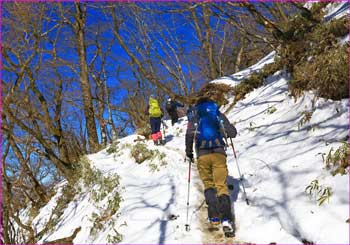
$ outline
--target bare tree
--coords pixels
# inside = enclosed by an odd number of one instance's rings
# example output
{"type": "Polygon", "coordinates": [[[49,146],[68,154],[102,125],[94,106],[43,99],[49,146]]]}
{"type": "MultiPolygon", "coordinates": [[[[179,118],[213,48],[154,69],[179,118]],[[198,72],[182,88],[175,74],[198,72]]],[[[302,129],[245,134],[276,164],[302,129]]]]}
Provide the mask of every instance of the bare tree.
{"type": "MultiPolygon", "coordinates": [[[[44,18],[45,8],[26,4],[21,5],[14,5],[7,9],[15,17],[19,15],[23,9],[29,8],[33,15],[25,15],[31,21],[25,20],[22,29],[18,28],[18,36],[16,40],[9,37],[3,39],[3,46],[4,68],[10,76],[3,76],[4,86],[3,112],[5,117],[17,127],[31,135],[42,145],[41,154],[54,163],[60,171],[69,181],[73,180],[73,163],[69,162],[69,158],[65,152],[65,144],[60,143],[60,138],[62,135],[62,129],[60,132],[59,119],[61,112],[60,110],[62,101],[62,88],[52,91],[56,100],[49,100],[50,93],[43,94],[43,88],[39,88],[39,72],[42,68],[42,63],[43,51],[40,47],[41,40],[45,35],[42,31],[42,18],[44,18]],[[59,147],[62,151],[56,153],[56,143],[51,136],[56,137],[59,147]],[[29,37],[20,34],[22,33],[30,33],[29,37]],[[17,58],[13,62],[13,57],[17,58]],[[55,111],[54,115],[50,111],[55,111]]],[[[19,24],[11,22],[11,18],[3,21],[9,21],[9,24],[19,24]]]]}
{"type": "Polygon", "coordinates": [[[82,93],[84,113],[85,116],[90,152],[96,152],[98,149],[98,140],[96,128],[94,107],[91,92],[91,85],[89,80],[89,76],[87,56],[87,48],[85,32],[86,24],[86,13],[87,3],[80,3],[76,2],[74,5],[74,14],[73,12],[74,21],[75,22],[71,21],[69,17],[65,17],[64,14],[63,6],[59,5],[61,12],[61,17],[64,23],[66,23],[71,26],[73,31],[75,35],[76,49],[78,54],[79,60],[79,76],[82,93]]]}

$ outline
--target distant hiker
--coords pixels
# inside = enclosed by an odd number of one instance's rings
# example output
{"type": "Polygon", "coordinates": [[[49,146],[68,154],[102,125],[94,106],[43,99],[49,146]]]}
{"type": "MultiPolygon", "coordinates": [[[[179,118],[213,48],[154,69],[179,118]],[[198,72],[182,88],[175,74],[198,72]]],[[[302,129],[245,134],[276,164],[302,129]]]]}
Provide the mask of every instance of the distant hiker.
{"type": "Polygon", "coordinates": [[[230,229],[233,233],[233,219],[231,211],[231,202],[226,181],[228,176],[228,172],[226,162],[225,144],[223,139],[225,136],[234,138],[237,133],[236,128],[232,125],[224,114],[220,113],[218,105],[215,102],[218,97],[214,95],[201,96],[194,107],[188,109],[187,114],[189,120],[186,135],[186,155],[192,162],[193,158],[193,144],[195,144],[198,171],[205,188],[204,192],[206,203],[208,206],[208,216],[209,220],[212,225],[219,225],[221,221],[224,230],[230,229]]]}
{"type": "Polygon", "coordinates": [[[159,105],[158,101],[155,97],[154,95],[151,95],[149,99],[149,103],[146,109],[146,115],[149,115],[150,119],[151,133],[152,131],[151,137],[155,145],[159,145],[163,144],[162,134],[160,130],[161,123],[161,119],[163,115],[163,113],[159,105]]]}
{"type": "Polygon", "coordinates": [[[184,107],[184,105],[176,101],[169,97],[166,103],[166,109],[171,119],[171,122],[173,126],[177,121],[178,123],[178,117],[179,119],[177,108],[180,107],[184,107]]]}

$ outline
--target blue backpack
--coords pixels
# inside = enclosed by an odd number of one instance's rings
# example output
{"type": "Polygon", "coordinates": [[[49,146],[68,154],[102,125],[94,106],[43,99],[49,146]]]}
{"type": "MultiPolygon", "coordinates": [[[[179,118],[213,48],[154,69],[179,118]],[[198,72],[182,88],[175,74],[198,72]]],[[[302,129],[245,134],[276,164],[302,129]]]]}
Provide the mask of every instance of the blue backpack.
{"type": "Polygon", "coordinates": [[[196,104],[196,118],[197,126],[195,142],[196,142],[196,147],[200,149],[210,149],[220,147],[225,145],[221,131],[221,117],[218,106],[215,102],[208,101],[196,104]]]}

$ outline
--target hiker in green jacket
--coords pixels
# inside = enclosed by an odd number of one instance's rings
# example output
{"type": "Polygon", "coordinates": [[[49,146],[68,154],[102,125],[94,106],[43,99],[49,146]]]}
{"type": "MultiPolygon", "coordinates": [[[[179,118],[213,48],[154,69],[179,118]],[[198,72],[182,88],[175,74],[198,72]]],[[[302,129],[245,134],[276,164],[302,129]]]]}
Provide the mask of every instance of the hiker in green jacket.
{"type": "Polygon", "coordinates": [[[150,123],[152,134],[151,132],[151,137],[155,145],[162,145],[164,142],[162,138],[162,134],[160,130],[161,124],[161,119],[163,115],[163,113],[159,105],[159,103],[157,99],[156,99],[154,95],[150,95],[149,102],[149,103],[146,110],[146,115],[149,115],[150,119],[150,123]]]}

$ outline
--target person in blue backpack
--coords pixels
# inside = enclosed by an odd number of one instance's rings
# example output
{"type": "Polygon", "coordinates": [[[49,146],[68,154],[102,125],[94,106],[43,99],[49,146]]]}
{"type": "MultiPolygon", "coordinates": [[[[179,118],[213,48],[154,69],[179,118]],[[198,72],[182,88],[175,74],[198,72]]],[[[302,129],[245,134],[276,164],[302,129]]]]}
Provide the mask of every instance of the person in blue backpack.
{"type": "Polygon", "coordinates": [[[189,120],[186,133],[186,156],[193,162],[193,143],[195,147],[199,175],[204,185],[204,194],[206,203],[208,206],[208,219],[212,225],[218,225],[222,223],[223,228],[231,229],[233,232],[233,219],[231,211],[231,202],[227,185],[226,180],[228,176],[228,172],[226,162],[226,157],[224,137],[229,137],[234,138],[237,133],[236,128],[232,125],[224,114],[219,112],[219,106],[215,102],[218,97],[214,95],[201,96],[194,108],[191,106],[187,114],[189,120]]]}

